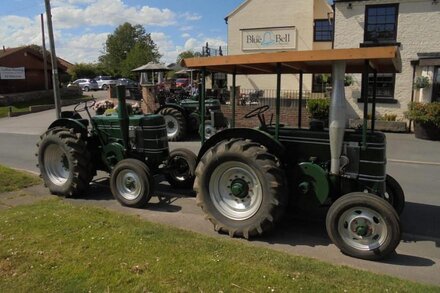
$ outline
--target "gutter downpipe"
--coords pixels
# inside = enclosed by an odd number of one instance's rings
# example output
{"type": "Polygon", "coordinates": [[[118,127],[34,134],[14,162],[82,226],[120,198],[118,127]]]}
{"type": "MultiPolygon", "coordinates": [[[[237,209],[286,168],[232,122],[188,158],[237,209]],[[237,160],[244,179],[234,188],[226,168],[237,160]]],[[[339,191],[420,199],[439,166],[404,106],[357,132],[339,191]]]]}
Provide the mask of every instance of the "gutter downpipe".
{"type": "MultiPolygon", "coordinates": [[[[414,101],[415,89],[415,84],[414,84],[416,73],[416,69],[417,63],[415,62],[411,62],[412,64],[413,69],[412,82],[412,88],[411,101],[411,105],[414,101]]],[[[409,120],[409,126],[408,131],[410,134],[412,127],[412,120],[409,120]]]]}
{"type": "Polygon", "coordinates": [[[345,61],[334,61],[332,67],[332,98],[330,112],[330,121],[329,132],[330,140],[331,162],[331,175],[338,175],[340,172],[340,157],[342,152],[343,142],[345,132],[346,118],[346,106],[344,82],[346,63],[345,61]]]}

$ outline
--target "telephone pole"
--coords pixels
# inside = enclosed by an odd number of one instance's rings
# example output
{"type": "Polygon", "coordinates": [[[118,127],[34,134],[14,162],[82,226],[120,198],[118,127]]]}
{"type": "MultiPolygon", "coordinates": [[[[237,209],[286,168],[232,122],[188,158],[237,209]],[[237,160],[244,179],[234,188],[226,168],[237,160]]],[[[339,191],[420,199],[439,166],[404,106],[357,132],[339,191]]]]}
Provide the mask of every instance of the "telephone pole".
{"type": "Polygon", "coordinates": [[[45,89],[48,90],[49,88],[48,82],[47,67],[47,63],[46,46],[45,41],[44,22],[44,18],[42,13],[41,16],[41,21],[42,39],[43,58],[44,66],[44,73],[45,85],[45,89]]]}
{"type": "Polygon", "coordinates": [[[56,117],[60,119],[61,113],[61,109],[60,94],[59,83],[58,64],[56,56],[54,38],[52,24],[52,18],[51,11],[50,0],[45,0],[46,12],[48,30],[50,47],[51,54],[52,72],[53,88],[55,104],[56,113],[56,117]]]}

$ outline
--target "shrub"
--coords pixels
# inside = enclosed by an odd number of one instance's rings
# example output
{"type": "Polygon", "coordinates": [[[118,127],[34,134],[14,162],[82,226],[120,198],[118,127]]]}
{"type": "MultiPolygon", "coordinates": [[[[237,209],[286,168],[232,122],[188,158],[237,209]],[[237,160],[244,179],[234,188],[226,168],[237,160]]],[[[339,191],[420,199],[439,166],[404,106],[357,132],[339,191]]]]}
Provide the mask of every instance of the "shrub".
{"type": "Polygon", "coordinates": [[[430,84],[429,78],[425,76],[418,76],[414,84],[416,88],[421,89],[428,87],[430,84]]]}
{"type": "Polygon", "coordinates": [[[424,124],[432,124],[436,126],[436,127],[440,127],[440,102],[428,103],[426,104],[417,102],[409,103],[409,111],[405,112],[405,117],[416,122],[424,124]]]}
{"type": "Polygon", "coordinates": [[[307,100],[307,108],[309,115],[310,118],[314,119],[323,120],[329,120],[330,102],[331,104],[330,99],[324,98],[326,99],[311,99],[307,100]]]}

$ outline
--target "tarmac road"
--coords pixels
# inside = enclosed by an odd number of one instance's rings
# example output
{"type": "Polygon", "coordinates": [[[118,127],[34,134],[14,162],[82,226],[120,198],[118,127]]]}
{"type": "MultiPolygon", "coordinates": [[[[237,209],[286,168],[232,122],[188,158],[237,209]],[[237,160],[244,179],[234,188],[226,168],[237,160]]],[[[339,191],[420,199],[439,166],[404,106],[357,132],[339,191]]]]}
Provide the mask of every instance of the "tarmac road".
{"type": "MultiPolygon", "coordinates": [[[[440,169],[440,142],[429,142],[414,139],[412,135],[402,134],[387,134],[388,142],[388,173],[394,176],[402,186],[406,194],[407,201],[405,210],[401,217],[404,234],[403,239],[397,250],[397,255],[384,262],[373,262],[360,260],[345,256],[331,243],[326,235],[323,219],[318,218],[311,221],[295,217],[291,213],[275,232],[270,235],[248,242],[255,245],[264,246],[294,254],[312,257],[325,261],[391,275],[421,282],[440,285],[440,183],[439,179],[440,169]]],[[[180,190],[171,190],[169,186],[158,178],[158,189],[150,205],[145,209],[131,209],[120,206],[112,197],[104,178],[95,184],[87,198],[70,200],[75,203],[101,206],[118,212],[137,215],[148,220],[167,224],[217,237],[225,237],[214,232],[211,224],[205,220],[201,210],[196,205],[191,193],[180,190]]],[[[38,172],[34,154],[39,136],[56,116],[52,110],[19,117],[0,119],[0,163],[13,167],[38,172]]],[[[198,142],[171,143],[172,148],[185,147],[197,152],[200,145],[198,142]]]]}

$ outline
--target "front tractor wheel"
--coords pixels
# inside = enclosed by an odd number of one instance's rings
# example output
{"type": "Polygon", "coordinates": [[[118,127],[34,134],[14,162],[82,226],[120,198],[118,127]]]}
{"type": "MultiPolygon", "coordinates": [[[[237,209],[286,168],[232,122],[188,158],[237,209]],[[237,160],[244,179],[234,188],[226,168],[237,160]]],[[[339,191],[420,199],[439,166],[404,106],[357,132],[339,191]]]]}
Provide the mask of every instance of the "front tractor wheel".
{"type": "Polygon", "coordinates": [[[266,148],[257,143],[240,139],[221,142],[205,153],[197,167],[194,188],[197,194],[197,203],[203,210],[217,231],[228,233],[231,237],[236,236],[248,238],[256,235],[260,235],[271,229],[283,214],[287,199],[286,181],[284,173],[275,157],[268,152],[266,148]]]}
{"type": "Polygon", "coordinates": [[[168,139],[170,141],[179,141],[183,139],[186,135],[187,129],[187,125],[186,120],[184,114],[180,111],[173,108],[167,107],[160,110],[159,114],[164,116],[166,127],[168,139]]]}
{"type": "Polygon", "coordinates": [[[362,193],[351,193],[343,196],[334,202],[328,212],[326,220],[326,226],[329,237],[342,252],[353,257],[370,260],[379,260],[385,258],[394,252],[400,241],[401,231],[399,219],[397,214],[393,207],[385,200],[379,197],[370,194],[362,193]]]}
{"type": "Polygon", "coordinates": [[[91,163],[91,156],[87,149],[84,141],[80,138],[80,134],[76,133],[72,130],[60,127],[51,129],[42,135],[39,143],[37,144],[38,148],[38,164],[42,178],[45,184],[49,189],[52,194],[56,194],[61,196],[70,197],[78,195],[86,191],[93,176],[93,169],[91,163]]]}
{"type": "Polygon", "coordinates": [[[110,178],[110,185],[111,191],[116,200],[118,200],[121,204],[125,206],[139,208],[145,206],[151,198],[151,192],[153,188],[153,178],[147,165],[140,161],[135,159],[124,159],[117,163],[112,172],[110,178]]]}
{"type": "Polygon", "coordinates": [[[197,158],[194,153],[186,149],[174,149],[170,154],[167,163],[167,167],[168,171],[165,175],[167,180],[173,188],[190,188],[193,186],[195,175],[195,170],[197,162],[197,158]]]}

